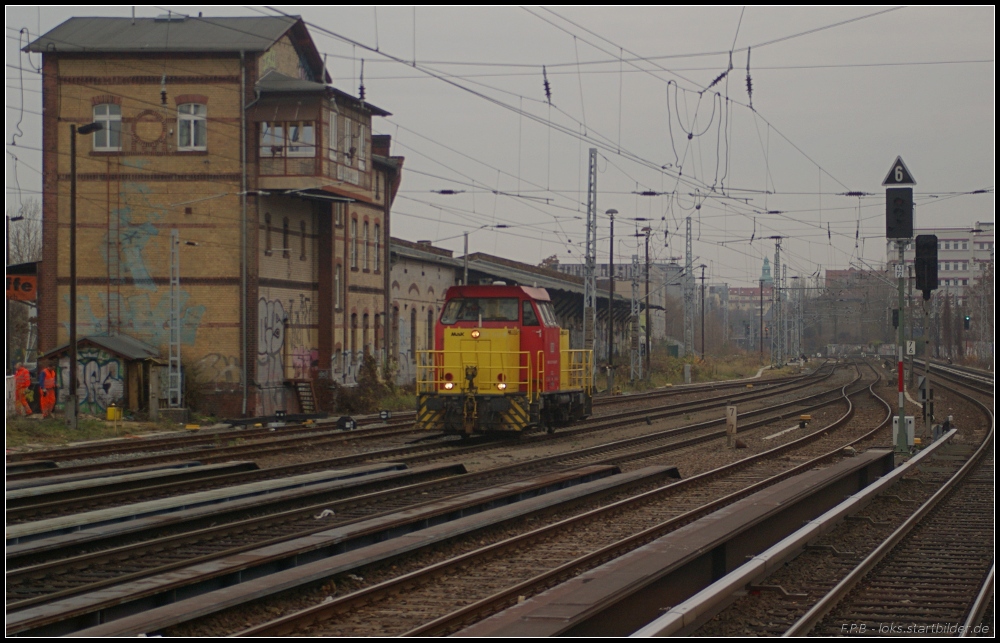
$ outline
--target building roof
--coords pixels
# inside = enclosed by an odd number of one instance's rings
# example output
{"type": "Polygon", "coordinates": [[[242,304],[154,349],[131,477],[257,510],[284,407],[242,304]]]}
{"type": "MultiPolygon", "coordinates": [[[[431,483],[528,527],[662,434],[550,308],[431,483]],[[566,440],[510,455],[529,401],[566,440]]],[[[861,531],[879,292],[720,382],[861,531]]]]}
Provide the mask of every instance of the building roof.
{"type": "Polygon", "coordinates": [[[280,73],[275,70],[270,70],[256,83],[256,87],[261,93],[274,92],[324,92],[328,89],[325,84],[294,78],[285,74],[280,73]]]}
{"type": "Polygon", "coordinates": [[[390,249],[392,253],[402,257],[432,263],[446,265],[459,268],[463,265],[461,260],[453,258],[452,251],[425,244],[417,243],[393,237],[390,241],[390,249]]]}
{"type": "MultiPolygon", "coordinates": [[[[124,335],[94,335],[78,339],[78,345],[87,343],[91,344],[129,360],[159,359],[160,355],[158,349],[137,339],[124,335]]],[[[51,357],[68,351],[70,344],[65,344],[46,353],[43,358],[51,357]]]]}
{"type": "MultiPolygon", "coordinates": [[[[469,269],[517,284],[567,292],[581,295],[585,295],[584,279],[573,275],[482,253],[469,254],[469,269]]],[[[608,299],[609,290],[598,288],[595,295],[598,299],[608,299]]],[[[616,301],[622,302],[626,299],[620,294],[615,294],[616,301]]],[[[662,307],[651,303],[650,309],[658,309],[662,307]]]]}
{"type": "Polygon", "coordinates": [[[189,17],[177,14],[155,18],[72,17],[25,47],[27,51],[43,53],[54,52],[151,52],[174,51],[178,52],[239,51],[260,52],[268,49],[293,26],[301,20],[297,17],[271,16],[243,17],[189,17]]]}
{"type": "MultiPolygon", "coordinates": [[[[391,116],[392,114],[383,109],[361,100],[341,90],[325,84],[292,77],[274,70],[270,70],[256,83],[255,87],[261,94],[280,93],[305,93],[328,94],[341,101],[355,108],[365,110],[376,116],[391,116]]],[[[262,110],[266,109],[262,101],[261,106],[254,109],[262,110]]]]}

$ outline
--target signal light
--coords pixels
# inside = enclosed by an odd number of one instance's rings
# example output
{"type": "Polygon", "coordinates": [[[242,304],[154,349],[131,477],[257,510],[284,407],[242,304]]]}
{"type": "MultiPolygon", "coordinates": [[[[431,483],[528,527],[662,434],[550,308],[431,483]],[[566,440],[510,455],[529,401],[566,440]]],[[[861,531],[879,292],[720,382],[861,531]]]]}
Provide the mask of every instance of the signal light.
{"type": "Polygon", "coordinates": [[[969,330],[971,325],[971,316],[967,315],[965,316],[964,317],[964,329],[969,330]]]}
{"type": "Polygon", "coordinates": [[[910,239],[913,235],[913,193],[912,188],[886,188],[886,239],[910,239]]]}
{"type": "Polygon", "coordinates": [[[915,285],[917,289],[922,291],[924,300],[930,300],[930,291],[938,288],[938,239],[936,235],[918,235],[915,240],[915,285]]]}

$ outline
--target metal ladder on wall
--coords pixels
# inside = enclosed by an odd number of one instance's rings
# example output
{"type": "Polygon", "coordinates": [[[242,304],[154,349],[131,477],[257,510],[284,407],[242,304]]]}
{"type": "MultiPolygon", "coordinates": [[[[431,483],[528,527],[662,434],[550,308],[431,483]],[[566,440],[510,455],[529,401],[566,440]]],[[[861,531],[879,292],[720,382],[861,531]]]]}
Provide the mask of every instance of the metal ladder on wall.
{"type": "Polygon", "coordinates": [[[181,344],[180,291],[179,240],[179,232],[176,228],[171,230],[171,242],[169,290],[170,315],[169,332],[168,383],[167,397],[169,408],[182,408],[181,367],[181,344]]]}
{"type": "Polygon", "coordinates": [[[315,398],[313,389],[313,385],[311,381],[300,381],[295,384],[300,404],[301,413],[315,413],[316,409],[315,398]]]}

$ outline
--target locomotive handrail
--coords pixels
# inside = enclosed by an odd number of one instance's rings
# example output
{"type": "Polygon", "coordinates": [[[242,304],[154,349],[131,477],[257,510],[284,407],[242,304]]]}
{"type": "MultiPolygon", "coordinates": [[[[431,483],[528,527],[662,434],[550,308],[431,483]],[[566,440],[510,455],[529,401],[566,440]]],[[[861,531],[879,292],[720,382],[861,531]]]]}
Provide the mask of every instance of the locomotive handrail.
{"type": "Polygon", "coordinates": [[[593,384],[592,351],[583,349],[563,350],[561,358],[569,388],[582,388],[586,393],[590,394],[593,384]]]}
{"type": "Polygon", "coordinates": [[[478,368],[476,378],[480,393],[525,393],[532,402],[537,395],[537,387],[533,385],[533,368],[530,351],[499,351],[488,349],[484,350],[416,350],[417,358],[416,389],[417,394],[427,393],[460,394],[468,391],[468,383],[465,378],[464,365],[474,365],[478,368]],[[497,385],[502,382],[497,378],[502,373],[506,389],[498,390],[497,385]],[[455,387],[449,390],[444,387],[450,381],[455,387]],[[452,379],[445,379],[450,372],[452,379]]]}

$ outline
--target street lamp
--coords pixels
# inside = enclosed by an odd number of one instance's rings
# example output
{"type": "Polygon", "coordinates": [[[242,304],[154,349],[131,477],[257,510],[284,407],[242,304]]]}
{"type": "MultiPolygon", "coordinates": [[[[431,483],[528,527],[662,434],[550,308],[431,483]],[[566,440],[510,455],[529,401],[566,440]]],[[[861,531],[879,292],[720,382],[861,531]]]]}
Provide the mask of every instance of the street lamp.
{"type": "Polygon", "coordinates": [[[702,359],[704,359],[706,354],[705,347],[705,270],[707,267],[704,263],[696,267],[701,269],[701,316],[701,347],[702,359]]]}
{"type": "Polygon", "coordinates": [[[76,266],[76,186],[77,182],[76,159],[76,134],[86,135],[102,130],[104,126],[98,122],[93,122],[77,128],[75,124],[70,124],[71,142],[70,140],[71,182],[70,209],[70,334],[69,341],[71,355],[69,373],[69,394],[67,402],[67,423],[70,429],[76,429],[78,425],[77,368],[78,361],[77,344],[77,300],[76,287],[77,283],[76,266]]]}

